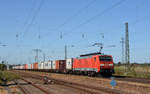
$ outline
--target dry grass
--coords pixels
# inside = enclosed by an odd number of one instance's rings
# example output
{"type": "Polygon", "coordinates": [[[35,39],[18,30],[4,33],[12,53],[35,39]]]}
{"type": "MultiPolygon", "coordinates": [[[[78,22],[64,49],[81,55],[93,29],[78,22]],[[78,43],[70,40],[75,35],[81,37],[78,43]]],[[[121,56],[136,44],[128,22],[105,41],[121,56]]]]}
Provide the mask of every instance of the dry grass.
{"type": "Polygon", "coordinates": [[[8,94],[8,93],[4,88],[0,87],[0,94],[8,94]]]}
{"type": "Polygon", "coordinates": [[[11,86],[10,89],[11,87],[11,92],[14,94],[21,94],[21,91],[15,86],[11,86]]]}
{"type": "Polygon", "coordinates": [[[128,76],[137,77],[146,78],[150,78],[150,66],[146,66],[138,65],[130,66],[130,69],[127,68],[123,65],[119,65],[121,66],[115,66],[115,74],[114,75],[128,76]]]}

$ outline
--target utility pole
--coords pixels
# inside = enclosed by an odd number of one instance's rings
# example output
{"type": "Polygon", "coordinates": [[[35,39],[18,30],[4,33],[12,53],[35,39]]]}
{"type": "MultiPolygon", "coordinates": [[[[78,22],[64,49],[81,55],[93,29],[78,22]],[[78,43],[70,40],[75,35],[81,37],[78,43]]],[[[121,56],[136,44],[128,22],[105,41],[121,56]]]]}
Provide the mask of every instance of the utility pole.
{"type": "Polygon", "coordinates": [[[67,45],[65,45],[65,61],[67,58],[67,45]]]}
{"type": "Polygon", "coordinates": [[[74,45],[65,45],[65,61],[68,57],[67,56],[68,50],[67,52],[67,47],[74,47],[74,45]]]}
{"type": "MultiPolygon", "coordinates": [[[[0,46],[5,47],[8,45],[2,44],[0,41],[0,46]]],[[[9,67],[8,62],[5,63],[7,67],[7,70],[9,70],[9,67]]],[[[1,60],[1,56],[0,58],[1,60]]]]}
{"type": "Polygon", "coordinates": [[[35,62],[38,62],[38,56],[40,51],[41,53],[41,49],[33,49],[33,51],[34,51],[36,55],[35,56],[35,62]]]}
{"type": "Polygon", "coordinates": [[[122,47],[122,64],[125,63],[124,60],[124,38],[122,36],[120,43],[121,41],[122,47]]]}
{"type": "MultiPolygon", "coordinates": [[[[130,59],[129,46],[129,40],[128,27],[128,23],[125,23],[125,32],[126,30],[125,37],[125,61],[127,65],[131,64],[130,63],[130,59]]],[[[128,66],[128,67],[129,67],[130,66],[128,66]]]]}
{"type": "Polygon", "coordinates": [[[7,62],[7,70],[9,70],[9,65],[7,60],[6,64],[7,62]]]}

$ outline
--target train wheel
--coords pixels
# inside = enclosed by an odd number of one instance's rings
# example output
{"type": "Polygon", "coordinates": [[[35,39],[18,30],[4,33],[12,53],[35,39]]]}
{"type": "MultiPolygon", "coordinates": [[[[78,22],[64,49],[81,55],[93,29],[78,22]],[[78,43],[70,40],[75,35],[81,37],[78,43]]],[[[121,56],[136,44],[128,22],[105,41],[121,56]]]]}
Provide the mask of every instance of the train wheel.
{"type": "Polygon", "coordinates": [[[90,77],[94,77],[96,73],[94,72],[88,72],[88,76],[90,77]]]}

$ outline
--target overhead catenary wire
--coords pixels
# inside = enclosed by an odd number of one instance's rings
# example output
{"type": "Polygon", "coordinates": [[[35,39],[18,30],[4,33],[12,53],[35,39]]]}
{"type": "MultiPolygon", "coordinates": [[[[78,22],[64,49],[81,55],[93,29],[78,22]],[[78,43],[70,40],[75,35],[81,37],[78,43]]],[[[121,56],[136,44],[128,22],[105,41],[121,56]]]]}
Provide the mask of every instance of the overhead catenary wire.
{"type": "Polygon", "coordinates": [[[53,30],[55,31],[59,30],[61,28],[75,19],[72,18],[75,18],[77,16],[86,9],[90,7],[91,5],[97,1],[98,0],[90,0],[92,1],[88,3],[88,4],[81,8],[77,11],[74,13],[76,14],[74,14],[67,19],[61,24],[56,28],[53,30]]]}
{"type": "Polygon", "coordinates": [[[79,15],[79,14],[90,6],[97,1],[95,0],[93,0],[90,2],[85,6],[80,9],[72,16],[70,16],[67,20],[66,18],[66,22],[65,20],[60,26],[59,25],[57,29],[59,29],[65,25],[73,20],[73,17],[75,17],[79,15]]]}
{"type": "Polygon", "coordinates": [[[82,23],[81,23],[78,25],[70,29],[69,32],[65,33],[66,36],[67,34],[72,32],[73,31],[74,31],[87,24],[92,21],[98,17],[99,17],[110,11],[114,8],[118,6],[127,0],[120,0],[120,1],[105,9],[96,15],[88,19],[82,23]]]}
{"type": "MultiPolygon", "coordinates": [[[[84,25],[90,22],[99,16],[101,16],[105,13],[111,10],[121,4],[127,0],[120,0],[120,1],[105,9],[103,11],[96,15],[91,18],[90,18],[83,23],[82,23],[75,27],[70,30],[70,32],[69,32],[68,31],[66,35],[71,32],[71,31],[75,30],[84,25]]],[[[61,38],[62,40],[62,36],[63,36],[61,32],[61,38]]],[[[59,40],[58,38],[57,42],[59,40]]],[[[55,42],[56,44],[56,41],[55,42]]],[[[54,43],[54,42],[53,41],[53,43],[54,43]]],[[[51,44],[52,46],[52,43],[51,44]]]]}
{"type": "Polygon", "coordinates": [[[40,11],[43,4],[44,4],[44,0],[41,0],[41,1],[37,9],[34,13],[30,22],[24,32],[24,36],[23,34],[24,37],[26,32],[27,33],[31,27],[37,16],[40,11]]]}
{"type": "MultiPolygon", "coordinates": [[[[37,1],[38,0],[32,0],[33,2],[31,4],[31,8],[29,8],[29,12],[27,14],[27,18],[26,16],[25,20],[23,24],[23,28],[22,26],[21,30],[18,31],[15,37],[16,37],[16,39],[18,42],[18,44],[16,45],[18,49],[20,52],[20,56],[22,56],[22,52],[23,54],[22,49],[24,48],[21,48],[27,46],[22,44],[23,43],[21,39],[20,41],[21,36],[23,33],[22,29],[23,30],[25,30],[25,28],[28,24],[32,15],[33,10],[34,11],[37,1]]],[[[20,59],[20,61],[21,61],[21,60],[20,59]]]]}
{"type": "MultiPolygon", "coordinates": [[[[74,14],[67,19],[61,24],[56,28],[52,31],[58,31],[67,24],[74,20],[73,18],[77,17],[78,15],[86,9],[90,7],[91,5],[97,1],[98,0],[92,0],[92,1],[88,3],[88,4],[81,8],[76,12],[74,13],[76,14],[74,14]]],[[[62,40],[62,30],[60,33],[60,37],[62,40]]],[[[44,35],[45,36],[46,36],[51,32],[49,32],[44,35]]]]}
{"type": "Polygon", "coordinates": [[[36,4],[36,1],[38,0],[34,0],[33,4],[32,5],[30,13],[29,13],[27,18],[24,23],[24,27],[25,26],[29,23],[29,19],[30,19],[32,15],[31,15],[35,8],[36,4]]]}
{"type": "MultiPolygon", "coordinates": [[[[78,29],[86,24],[87,24],[92,21],[96,19],[96,18],[101,16],[110,11],[114,8],[118,6],[127,0],[120,0],[120,1],[107,8],[100,12],[96,15],[86,20],[82,23],[81,23],[78,25],[70,29],[69,32],[67,32],[63,34],[60,35],[62,36],[67,35],[78,29]]],[[[57,41],[58,41],[58,40],[57,39],[57,41]]],[[[55,42],[56,44],[56,41],[55,42]]],[[[54,42],[53,41],[53,43],[54,43],[54,42]]],[[[52,44],[51,43],[51,45],[52,45],[52,44]]]]}
{"type": "Polygon", "coordinates": [[[23,22],[23,26],[22,29],[19,31],[18,32],[16,35],[17,40],[18,39],[22,33],[24,31],[20,31],[23,30],[24,30],[26,26],[29,22],[30,19],[32,15],[31,15],[34,9],[35,9],[36,1],[38,0],[34,0],[31,5],[32,5],[30,11],[27,15],[27,17],[24,23],[23,22]]]}

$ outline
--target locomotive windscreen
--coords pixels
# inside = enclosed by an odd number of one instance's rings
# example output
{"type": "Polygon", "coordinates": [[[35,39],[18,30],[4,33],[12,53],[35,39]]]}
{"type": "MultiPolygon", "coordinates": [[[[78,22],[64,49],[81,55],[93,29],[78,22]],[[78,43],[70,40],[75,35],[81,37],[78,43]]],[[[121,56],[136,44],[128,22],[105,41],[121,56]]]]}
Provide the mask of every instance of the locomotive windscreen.
{"type": "Polygon", "coordinates": [[[112,57],[108,56],[100,56],[99,59],[101,61],[112,61],[112,57]]]}

